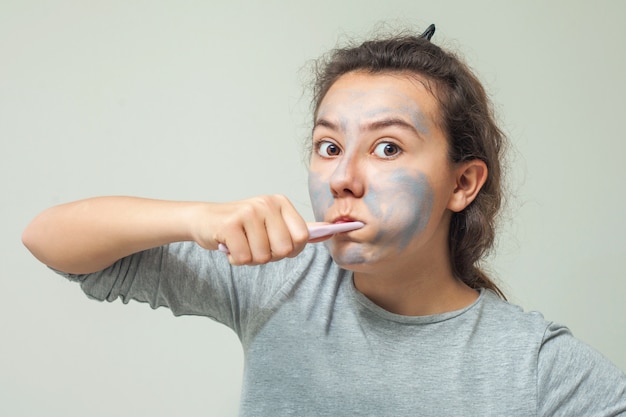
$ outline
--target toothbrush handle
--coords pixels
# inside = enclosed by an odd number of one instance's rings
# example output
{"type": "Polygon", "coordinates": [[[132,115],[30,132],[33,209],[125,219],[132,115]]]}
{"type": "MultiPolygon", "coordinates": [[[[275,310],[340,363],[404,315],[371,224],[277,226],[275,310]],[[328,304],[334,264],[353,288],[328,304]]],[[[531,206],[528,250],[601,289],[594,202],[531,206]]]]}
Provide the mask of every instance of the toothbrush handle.
{"type": "MultiPolygon", "coordinates": [[[[316,225],[312,225],[308,226],[309,234],[309,241],[319,238],[332,235],[337,233],[350,231],[359,229],[365,225],[361,222],[347,222],[345,223],[326,224],[316,225]]],[[[219,251],[228,254],[229,251],[226,245],[222,243],[219,243],[218,248],[219,251]]]]}

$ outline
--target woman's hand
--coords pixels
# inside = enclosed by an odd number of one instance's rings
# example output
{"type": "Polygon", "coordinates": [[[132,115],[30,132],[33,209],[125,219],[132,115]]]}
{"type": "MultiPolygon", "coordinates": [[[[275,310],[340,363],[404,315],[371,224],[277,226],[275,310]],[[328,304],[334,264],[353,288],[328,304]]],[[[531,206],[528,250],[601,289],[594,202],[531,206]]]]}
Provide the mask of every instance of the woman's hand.
{"type": "Polygon", "coordinates": [[[227,245],[229,252],[228,256],[230,264],[237,265],[256,265],[278,260],[287,257],[294,257],[303,250],[309,235],[306,223],[287,198],[281,195],[267,195],[229,203],[211,203],[201,209],[194,228],[194,240],[201,246],[207,249],[215,250],[220,243],[227,245]]]}

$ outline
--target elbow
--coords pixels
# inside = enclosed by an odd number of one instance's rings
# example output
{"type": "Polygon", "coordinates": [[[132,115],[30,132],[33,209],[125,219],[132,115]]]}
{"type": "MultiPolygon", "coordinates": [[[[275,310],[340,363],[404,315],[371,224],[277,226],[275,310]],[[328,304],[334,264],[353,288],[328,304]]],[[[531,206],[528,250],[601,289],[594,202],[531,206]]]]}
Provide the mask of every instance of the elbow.
{"type": "Polygon", "coordinates": [[[21,240],[23,244],[29,251],[35,255],[35,249],[37,240],[36,236],[36,232],[32,222],[22,231],[21,240]]]}
{"type": "Polygon", "coordinates": [[[37,260],[49,266],[49,260],[46,255],[46,238],[45,233],[38,216],[24,229],[21,236],[21,240],[23,244],[37,260]]]}

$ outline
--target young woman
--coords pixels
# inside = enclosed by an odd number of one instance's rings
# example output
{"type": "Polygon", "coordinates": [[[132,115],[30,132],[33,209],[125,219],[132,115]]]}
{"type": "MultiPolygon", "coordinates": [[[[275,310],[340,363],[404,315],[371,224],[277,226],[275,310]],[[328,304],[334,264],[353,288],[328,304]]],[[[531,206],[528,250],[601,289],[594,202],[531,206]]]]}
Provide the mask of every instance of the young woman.
{"type": "Polygon", "coordinates": [[[399,36],[334,51],[320,69],[315,92],[309,187],[316,220],[323,223],[363,222],[364,227],[309,244],[307,224],[284,196],[265,196],[224,204],[160,201],[122,197],[93,198],[50,208],[33,220],[24,233],[23,241],[38,259],[77,282],[88,295],[100,300],[132,299],[170,308],[175,315],[190,314],[208,316],[234,329],[246,353],[241,415],[364,415],[481,416],[626,415],[626,376],[598,353],[572,337],[566,327],[545,321],[539,313],[527,313],[507,303],[496,285],[476,266],[494,240],[494,220],[501,201],[500,162],[504,138],[494,121],[487,97],[480,83],[460,60],[431,43],[433,26],[420,36],[399,36]],[[228,246],[228,254],[217,251],[219,243],[228,246]]]}

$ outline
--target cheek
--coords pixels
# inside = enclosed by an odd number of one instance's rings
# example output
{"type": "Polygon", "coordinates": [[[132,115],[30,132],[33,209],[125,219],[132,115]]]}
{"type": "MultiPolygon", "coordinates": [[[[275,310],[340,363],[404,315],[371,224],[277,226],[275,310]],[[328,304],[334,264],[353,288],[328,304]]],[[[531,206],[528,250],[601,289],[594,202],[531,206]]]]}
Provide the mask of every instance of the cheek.
{"type": "Polygon", "coordinates": [[[376,243],[388,243],[397,247],[401,250],[405,248],[415,236],[424,230],[430,218],[433,204],[433,191],[425,175],[420,172],[408,172],[404,170],[397,170],[371,187],[370,191],[364,200],[373,215],[380,219],[381,227],[375,239],[376,243]]]}
{"type": "Polygon", "coordinates": [[[323,180],[319,174],[310,171],[308,179],[309,193],[313,211],[316,221],[323,221],[327,211],[333,203],[333,199],[328,182],[323,180]]]}

